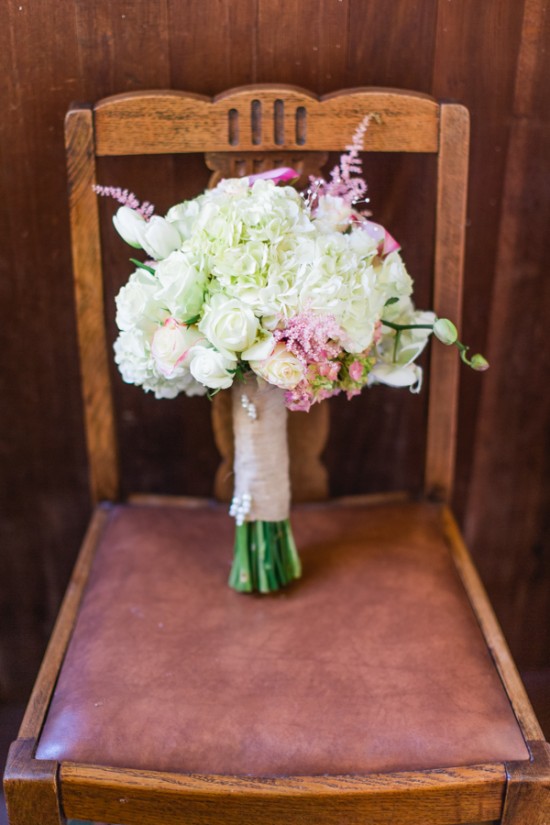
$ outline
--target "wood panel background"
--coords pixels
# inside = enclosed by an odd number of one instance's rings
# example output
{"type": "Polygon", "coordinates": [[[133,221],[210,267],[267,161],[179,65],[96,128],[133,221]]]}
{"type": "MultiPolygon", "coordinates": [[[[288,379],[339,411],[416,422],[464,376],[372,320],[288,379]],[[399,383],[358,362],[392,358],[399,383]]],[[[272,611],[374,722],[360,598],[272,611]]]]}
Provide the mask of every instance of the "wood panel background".
{"type": "MultiPolygon", "coordinates": [[[[2,246],[0,282],[2,519],[0,529],[0,699],[19,701],[30,688],[89,514],[71,279],[62,125],[70,101],[92,101],[120,91],[165,87],[210,94],[251,82],[287,82],[321,93],[358,85],[383,85],[413,89],[466,104],[473,118],[463,339],[488,356],[492,366],[484,376],[462,371],[456,509],[515,656],[522,670],[550,674],[550,552],[548,536],[549,347],[545,339],[550,305],[546,255],[550,254],[549,209],[549,142],[550,0],[135,0],[4,0],[0,14],[1,109],[0,126],[0,189],[2,246]]],[[[217,462],[204,398],[157,402],[137,389],[125,386],[115,377],[125,487],[208,496],[217,462]]],[[[335,495],[419,485],[420,428],[427,398],[379,388],[350,403],[337,399],[332,404],[332,435],[326,456],[335,495]]],[[[366,163],[373,214],[401,240],[410,271],[417,280],[418,304],[430,303],[425,274],[431,263],[434,170],[432,159],[371,156],[366,163]]],[[[208,174],[198,157],[102,160],[100,181],[127,186],[162,209],[205,185],[208,174]]],[[[110,206],[102,205],[108,292],[111,296],[128,275],[127,251],[110,230],[110,206]]]]}

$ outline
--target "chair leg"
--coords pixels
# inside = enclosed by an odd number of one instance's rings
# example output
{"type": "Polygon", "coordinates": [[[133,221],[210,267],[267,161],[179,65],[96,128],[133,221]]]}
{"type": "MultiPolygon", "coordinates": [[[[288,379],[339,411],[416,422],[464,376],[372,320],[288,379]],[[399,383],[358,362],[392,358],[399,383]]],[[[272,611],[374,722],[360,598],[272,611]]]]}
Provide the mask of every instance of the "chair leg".
{"type": "Polygon", "coordinates": [[[19,739],[12,744],[8,756],[4,778],[4,786],[9,825],[66,825],[66,820],[62,813],[59,799],[57,777],[58,765],[55,761],[37,760],[32,757],[35,743],[33,739],[19,739]]]}
{"type": "Polygon", "coordinates": [[[542,741],[528,742],[533,759],[529,762],[519,762],[511,763],[506,766],[508,781],[502,821],[502,825],[548,825],[550,821],[550,744],[542,741]]]}

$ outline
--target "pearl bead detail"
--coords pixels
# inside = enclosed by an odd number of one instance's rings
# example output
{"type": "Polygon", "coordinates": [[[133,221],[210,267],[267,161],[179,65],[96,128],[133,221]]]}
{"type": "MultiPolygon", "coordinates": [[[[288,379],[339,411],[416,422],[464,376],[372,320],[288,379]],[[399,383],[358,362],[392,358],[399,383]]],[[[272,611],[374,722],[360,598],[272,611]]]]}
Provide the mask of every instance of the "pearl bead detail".
{"type": "Polygon", "coordinates": [[[234,517],[237,526],[241,526],[245,521],[247,516],[250,512],[252,499],[250,493],[244,493],[241,497],[235,495],[232,500],[229,512],[230,516],[234,517]]]}

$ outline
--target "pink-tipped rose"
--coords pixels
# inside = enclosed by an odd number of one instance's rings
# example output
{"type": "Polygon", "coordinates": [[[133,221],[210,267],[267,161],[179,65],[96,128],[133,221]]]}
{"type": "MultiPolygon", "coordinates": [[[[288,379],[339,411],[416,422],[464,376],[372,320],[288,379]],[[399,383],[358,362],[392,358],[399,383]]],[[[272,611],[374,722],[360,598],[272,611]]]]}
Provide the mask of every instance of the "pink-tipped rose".
{"type": "Polygon", "coordinates": [[[202,337],[196,327],[189,327],[179,323],[175,318],[169,317],[155,333],[151,343],[151,351],[159,372],[167,378],[173,377],[180,367],[186,367],[189,351],[202,337]]]}

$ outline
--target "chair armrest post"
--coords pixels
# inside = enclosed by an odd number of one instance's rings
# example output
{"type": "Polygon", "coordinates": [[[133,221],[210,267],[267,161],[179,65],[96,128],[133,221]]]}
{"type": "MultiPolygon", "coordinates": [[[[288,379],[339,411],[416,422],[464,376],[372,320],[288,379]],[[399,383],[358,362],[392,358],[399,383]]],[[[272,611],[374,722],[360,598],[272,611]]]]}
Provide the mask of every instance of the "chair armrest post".
{"type": "Polygon", "coordinates": [[[4,787],[9,820],[10,825],[65,825],[66,821],[62,813],[58,790],[58,763],[54,761],[33,759],[34,739],[17,739],[11,746],[4,776],[4,787]]]}
{"type": "Polygon", "coordinates": [[[550,820],[550,744],[542,741],[534,741],[528,743],[532,756],[532,760],[528,762],[515,762],[506,764],[507,780],[507,786],[502,821],[502,825],[546,825],[550,820]]]}

